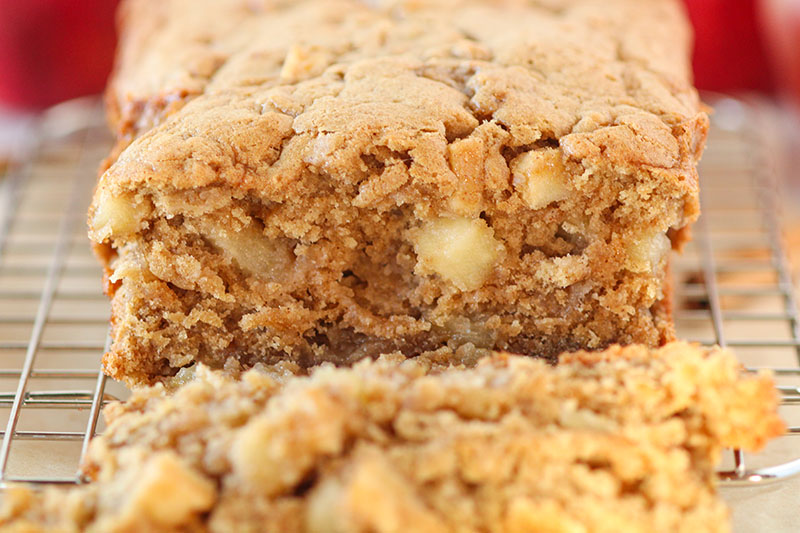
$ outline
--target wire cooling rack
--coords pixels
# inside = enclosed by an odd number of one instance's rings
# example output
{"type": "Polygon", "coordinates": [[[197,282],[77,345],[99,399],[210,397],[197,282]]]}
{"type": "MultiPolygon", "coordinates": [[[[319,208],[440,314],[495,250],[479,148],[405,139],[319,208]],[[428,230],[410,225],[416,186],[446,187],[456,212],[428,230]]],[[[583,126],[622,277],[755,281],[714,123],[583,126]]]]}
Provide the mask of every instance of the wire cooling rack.
{"type": "MultiPolygon", "coordinates": [[[[0,170],[0,392],[0,423],[6,427],[0,449],[0,482],[73,483],[81,481],[76,473],[87,442],[103,426],[97,415],[105,402],[127,396],[124,387],[107,380],[97,369],[107,338],[108,304],[100,289],[101,270],[89,250],[84,219],[99,163],[108,153],[111,142],[97,101],[83,100],[63,104],[44,114],[37,123],[30,148],[0,170]]],[[[800,326],[787,256],[782,240],[781,196],[767,124],[752,128],[753,122],[766,121],[756,107],[733,100],[720,100],[709,145],[701,167],[703,214],[695,229],[695,238],[673,264],[676,283],[676,323],[679,335],[702,343],[734,347],[748,369],[774,368],[783,400],[782,414],[789,422],[788,436],[800,433],[800,409],[795,414],[791,407],[800,405],[800,326]]],[[[719,475],[724,484],[756,484],[785,477],[800,470],[800,442],[784,437],[774,449],[752,459],[734,451],[728,466],[719,475]]]]}
{"type": "MultiPolygon", "coordinates": [[[[675,322],[678,336],[702,343],[733,348],[741,362],[751,371],[767,368],[775,374],[781,399],[781,414],[788,423],[786,438],[800,433],[800,332],[800,320],[784,235],[785,217],[784,192],[786,188],[781,123],[776,118],[774,108],[756,100],[747,103],[729,98],[720,98],[716,101],[708,147],[700,166],[702,215],[693,230],[694,238],[682,255],[673,258],[676,294],[675,322]]],[[[786,478],[800,472],[800,441],[784,438],[771,445],[767,453],[750,461],[736,449],[718,475],[721,484],[736,486],[762,484],[786,478]]]]}
{"type": "Polygon", "coordinates": [[[0,168],[0,427],[5,426],[0,447],[0,484],[12,481],[75,483],[80,456],[97,427],[99,409],[105,401],[124,396],[124,388],[114,383],[117,394],[105,392],[106,379],[98,369],[107,334],[109,306],[98,282],[102,273],[87,243],[85,215],[100,161],[109,153],[110,141],[98,101],[91,99],[70,102],[49,110],[34,124],[28,145],[0,168]]]}

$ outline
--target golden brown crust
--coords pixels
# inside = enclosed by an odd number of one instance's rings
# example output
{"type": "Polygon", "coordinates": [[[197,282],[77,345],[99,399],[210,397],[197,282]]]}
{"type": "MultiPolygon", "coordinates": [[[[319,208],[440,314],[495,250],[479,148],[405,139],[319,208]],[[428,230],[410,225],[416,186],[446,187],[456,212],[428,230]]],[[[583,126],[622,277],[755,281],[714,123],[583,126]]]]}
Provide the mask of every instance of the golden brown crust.
{"type": "Polygon", "coordinates": [[[246,364],[287,358],[306,365],[323,361],[348,362],[346,354],[370,355],[399,349],[409,356],[454,342],[552,357],[564,350],[637,342],[656,346],[671,337],[664,282],[667,247],[679,247],[698,211],[697,164],[708,123],[688,76],[688,31],[677,1],[581,0],[527,3],[511,1],[391,2],[212,2],[187,9],[184,0],[126,2],[122,50],[110,95],[122,145],[135,138],[102,177],[90,211],[91,239],[111,246],[119,255],[107,255],[114,285],[114,342],[104,366],[112,376],[135,384],[159,379],[196,360],[218,367],[231,356],[246,364]],[[220,22],[212,28],[197,23],[195,16],[220,22]]]}
{"type": "Polygon", "coordinates": [[[408,361],[397,355],[345,369],[319,368],[309,377],[291,377],[299,368],[287,366],[251,371],[237,379],[201,368],[196,377],[170,395],[162,385],[136,392],[128,402],[107,407],[108,430],[92,443],[85,469],[96,481],[87,488],[35,497],[23,491],[5,502],[0,521],[7,528],[41,525],[43,530],[132,531],[338,531],[379,533],[393,531],[527,531],[693,533],[729,531],[727,510],[714,491],[713,474],[722,445],[757,450],[784,429],[776,413],[777,395],[769,376],[744,376],[732,354],[676,342],[656,351],[639,346],[565,355],[555,368],[533,359],[499,353],[468,370],[429,365],[438,355],[408,361]]]}
{"type": "MultiPolygon", "coordinates": [[[[413,1],[348,2],[338,1],[320,5],[312,1],[266,1],[234,0],[225,2],[177,0],[126,0],[119,9],[120,49],[116,70],[107,94],[110,120],[121,136],[144,131],[181,106],[168,109],[170,102],[181,102],[218,87],[260,85],[268,82],[277,83],[290,47],[297,43],[314,45],[318,52],[304,63],[312,75],[329,63],[350,57],[406,53],[410,35],[392,35],[392,30],[417,15],[436,17],[448,12],[451,24],[432,28],[449,31],[428,32],[416,48],[444,48],[453,43],[453,28],[463,40],[457,43],[462,53],[479,51],[483,35],[491,34],[500,41],[509,33],[498,31],[493,19],[479,11],[488,7],[537,12],[540,19],[520,21],[517,13],[510,13],[505,20],[495,21],[506,29],[528,22],[532,34],[546,32],[546,38],[530,40],[538,47],[535,68],[544,73],[566,66],[583,75],[588,68],[580,62],[593,59],[599,71],[609,58],[629,61],[664,78],[667,90],[679,89],[687,78],[687,57],[688,33],[677,2],[661,0],[644,3],[627,0],[608,2],[577,0],[523,2],[514,0],[423,2],[413,1]],[[576,38],[586,29],[594,41],[590,47],[551,27],[553,21],[563,21],[576,38]],[[327,30],[345,19],[349,35],[333,34],[327,30]],[[611,36],[617,49],[607,56],[605,38],[611,36]],[[335,57],[325,58],[328,48],[335,57]],[[214,19],[214,26],[204,23],[214,19]]],[[[413,34],[417,28],[412,19],[405,27],[407,34],[413,34]]],[[[663,88],[649,87],[656,97],[663,88]]]]}

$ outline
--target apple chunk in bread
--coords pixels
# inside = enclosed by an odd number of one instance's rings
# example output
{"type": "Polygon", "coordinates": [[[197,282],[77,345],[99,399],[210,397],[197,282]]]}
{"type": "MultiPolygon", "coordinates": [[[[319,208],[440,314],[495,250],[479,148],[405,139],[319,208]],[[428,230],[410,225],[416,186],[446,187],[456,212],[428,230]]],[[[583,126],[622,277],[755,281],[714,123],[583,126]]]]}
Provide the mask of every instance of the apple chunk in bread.
{"type": "Polygon", "coordinates": [[[473,290],[481,286],[491,272],[502,251],[502,244],[494,238],[492,230],[483,219],[451,218],[442,217],[427,222],[415,232],[414,238],[419,264],[423,269],[434,272],[463,291],[473,290]]]}
{"type": "Polygon", "coordinates": [[[294,258],[288,241],[284,239],[274,239],[263,235],[261,223],[253,222],[239,229],[221,224],[199,222],[202,235],[247,273],[269,279],[279,279],[283,277],[292,264],[294,258]]]}
{"type": "Polygon", "coordinates": [[[570,192],[567,180],[568,175],[563,163],[560,150],[552,148],[550,149],[529,151],[519,156],[512,161],[511,166],[514,187],[521,195],[526,204],[533,209],[540,209],[554,202],[567,198],[570,192]]]}

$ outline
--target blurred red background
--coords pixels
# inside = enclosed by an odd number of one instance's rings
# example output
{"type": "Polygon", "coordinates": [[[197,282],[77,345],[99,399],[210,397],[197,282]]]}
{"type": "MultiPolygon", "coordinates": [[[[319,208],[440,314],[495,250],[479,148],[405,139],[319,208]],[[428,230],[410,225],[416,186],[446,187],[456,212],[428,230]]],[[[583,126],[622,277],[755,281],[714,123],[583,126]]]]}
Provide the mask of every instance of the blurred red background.
{"type": "Polygon", "coordinates": [[[685,0],[690,18],[695,29],[695,48],[693,56],[695,82],[699,88],[718,91],[726,91],[748,89],[770,91],[774,89],[775,85],[767,53],[767,47],[761,31],[760,11],[754,0],[685,0]]]}
{"type": "Polygon", "coordinates": [[[115,43],[114,14],[118,0],[0,0],[0,101],[8,106],[24,108],[42,108],[67,99],[99,92],[103,89],[112,65],[115,43]]]}
{"type": "MultiPolygon", "coordinates": [[[[117,0],[0,0],[0,102],[8,106],[23,108],[41,108],[63,100],[101,91],[111,70],[115,40],[113,21],[117,0]]],[[[698,88],[719,91],[756,90],[768,92],[779,91],[793,93],[800,103],[800,0],[684,0],[697,36],[693,63],[698,88]]]]}

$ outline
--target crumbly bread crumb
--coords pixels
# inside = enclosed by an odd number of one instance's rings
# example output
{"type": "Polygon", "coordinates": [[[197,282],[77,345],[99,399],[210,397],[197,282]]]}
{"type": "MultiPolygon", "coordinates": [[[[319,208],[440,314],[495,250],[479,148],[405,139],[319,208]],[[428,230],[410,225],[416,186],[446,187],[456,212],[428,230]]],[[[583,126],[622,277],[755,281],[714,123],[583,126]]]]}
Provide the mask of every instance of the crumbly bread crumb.
{"type": "Polygon", "coordinates": [[[86,487],[37,493],[19,487],[6,495],[0,514],[1,531],[269,531],[294,532],[499,531],[688,533],[729,532],[728,511],[714,489],[714,469],[723,446],[757,450],[784,429],[776,413],[778,398],[769,375],[745,375],[729,352],[674,342],[656,351],[639,346],[565,355],[556,367],[528,358],[496,353],[471,369],[452,369],[436,364],[437,356],[408,360],[397,354],[344,369],[320,367],[309,376],[287,377],[287,370],[261,367],[239,375],[197,368],[196,377],[169,394],[163,384],[137,391],[128,402],[108,406],[108,430],[93,441],[84,468],[95,481],[86,487]],[[175,484],[175,492],[156,499],[147,490],[165,490],[168,476],[175,484]],[[174,513],[165,513],[161,505],[178,499],[174,513]]]}

